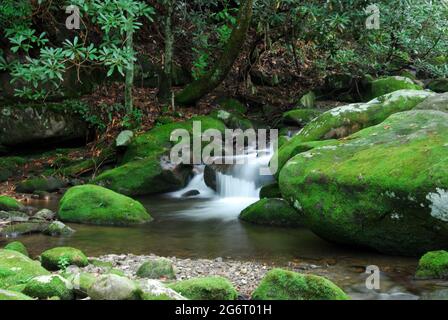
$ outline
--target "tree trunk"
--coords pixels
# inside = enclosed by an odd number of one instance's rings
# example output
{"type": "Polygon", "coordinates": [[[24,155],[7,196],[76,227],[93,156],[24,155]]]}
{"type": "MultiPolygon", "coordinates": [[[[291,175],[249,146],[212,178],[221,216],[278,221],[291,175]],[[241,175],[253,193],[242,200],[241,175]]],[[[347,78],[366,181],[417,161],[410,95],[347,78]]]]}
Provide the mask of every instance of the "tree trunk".
{"type": "Polygon", "coordinates": [[[253,0],[244,0],[240,5],[238,21],[220,57],[218,58],[213,67],[206,75],[190,84],[176,96],[176,102],[183,105],[188,105],[194,103],[217,87],[225,78],[231,69],[240,52],[243,45],[246,39],[247,32],[249,28],[252,16],[252,12],[253,0]]]}
{"type": "Polygon", "coordinates": [[[165,24],[164,28],[165,38],[164,63],[164,67],[160,83],[159,88],[158,96],[161,101],[166,102],[171,99],[172,75],[172,64],[173,54],[174,36],[172,28],[172,19],[174,8],[174,0],[166,0],[165,4],[167,12],[165,18],[165,24]]]}
{"type": "MultiPolygon", "coordinates": [[[[127,66],[126,70],[125,91],[125,107],[128,114],[130,114],[133,110],[133,96],[132,92],[134,80],[134,63],[133,61],[127,66]]],[[[131,24],[128,28],[126,35],[126,47],[129,52],[133,52],[133,33],[132,22],[131,24]]]]}

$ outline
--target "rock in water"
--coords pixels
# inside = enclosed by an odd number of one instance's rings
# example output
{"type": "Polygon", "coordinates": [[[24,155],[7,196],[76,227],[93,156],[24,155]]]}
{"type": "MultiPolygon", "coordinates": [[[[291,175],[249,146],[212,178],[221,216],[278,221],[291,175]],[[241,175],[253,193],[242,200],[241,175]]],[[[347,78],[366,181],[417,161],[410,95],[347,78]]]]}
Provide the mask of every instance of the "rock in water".
{"type": "Polygon", "coordinates": [[[87,291],[89,297],[94,300],[141,300],[142,298],[143,292],[135,282],[127,278],[113,274],[108,274],[100,277],[87,291]]]}
{"type": "Polygon", "coordinates": [[[72,234],[76,231],[74,230],[63,223],[59,221],[54,221],[42,232],[45,234],[51,236],[67,236],[72,234]]]}
{"type": "Polygon", "coordinates": [[[31,297],[42,299],[48,299],[53,297],[57,297],[62,300],[72,300],[74,297],[73,288],[70,282],[59,275],[46,275],[36,277],[28,281],[24,289],[23,293],[31,297]]]}
{"type": "Polygon", "coordinates": [[[369,247],[385,253],[395,254],[412,255],[448,247],[448,114],[437,111],[410,111],[395,114],[379,125],[365,129],[332,145],[313,149],[293,157],[285,166],[280,173],[279,183],[282,194],[294,207],[303,209],[305,225],[323,238],[344,244],[369,247]]]}
{"type": "Polygon", "coordinates": [[[292,227],[300,226],[302,223],[302,214],[292,208],[288,202],[282,199],[264,198],[251,205],[242,211],[240,215],[240,219],[249,222],[256,224],[292,227]]]}
{"type": "Polygon", "coordinates": [[[448,279],[448,252],[443,250],[435,251],[429,252],[422,256],[419,262],[418,268],[416,274],[416,278],[421,279],[448,279]]]}
{"type": "Polygon", "coordinates": [[[34,261],[19,252],[10,250],[0,249],[0,289],[6,289],[12,286],[25,283],[27,281],[31,278],[42,275],[47,275],[50,273],[42,267],[38,261],[34,261]]]}
{"type": "Polygon", "coordinates": [[[0,196],[0,210],[11,211],[19,211],[23,209],[24,207],[22,204],[13,198],[6,196],[0,196]]]}
{"type": "Polygon", "coordinates": [[[70,222],[91,224],[104,225],[128,225],[145,223],[153,220],[142,204],[128,197],[102,187],[93,185],[83,185],[71,188],[66,192],[60,203],[60,207],[58,215],[60,219],[65,222],[70,222]]]}
{"type": "Polygon", "coordinates": [[[348,300],[349,298],[342,289],[341,289],[328,279],[319,276],[302,274],[281,269],[274,269],[268,272],[252,295],[252,300],[348,300]]]}
{"type": "Polygon", "coordinates": [[[49,270],[54,271],[73,265],[80,267],[84,267],[88,265],[88,260],[84,253],[76,248],[66,247],[58,247],[44,251],[41,255],[41,260],[42,266],[49,270]]]}

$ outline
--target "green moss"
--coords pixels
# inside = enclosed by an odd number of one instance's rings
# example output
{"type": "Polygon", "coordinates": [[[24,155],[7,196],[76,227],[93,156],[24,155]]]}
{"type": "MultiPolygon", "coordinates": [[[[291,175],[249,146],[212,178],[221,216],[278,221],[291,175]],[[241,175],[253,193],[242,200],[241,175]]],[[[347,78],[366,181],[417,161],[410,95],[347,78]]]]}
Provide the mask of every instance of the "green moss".
{"type": "Polygon", "coordinates": [[[4,301],[21,300],[33,300],[32,298],[26,295],[19,292],[6,290],[0,289],[0,301],[4,301]]]}
{"type": "Polygon", "coordinates": [[[170,260],[163,258],[158,258],[158,259],[145,262],[141,265],[137,271],[137,276],[141,278],[158,279],[176,279],[172,263],[170,260]]]}
{"type": "Polygon", "coordinates": [[[50,273],[42,267],[39,262],[31,260],[31,259],[20,253],[15,251],[0,249],[0,289],[8,289],[9,287],[25,283],[30,279],[36,276],[44,275],[48,275],[50,273]]]}
{"type": "Polygon", "coordinates": [[[102,268],[111,269],[113,268],[113,264],[111,262],[103,261],[96,259],[89,259],[89,264],[93,265],[93,266],[102,268]]]}
{"type": "Polygon", "coordinates": [[[389,93],[404,89],[409,90],[423,90],[422,87],[414,83],[411,79],[405,77],[395,76],[390,77],[386,77],[374,80],[369,85],[370,89],[366,99],[373,99],[389,93]]]}
{"type": "Polygon", "coordinates": [[[262,187],[260,190],[260,198],[282,198],[281,193],[279,188],[278,183],[273,183],[262,187]]]}
{"type": "Polygon", "coordinates": [[[295,109],[284,113],[283,116],[283,121],[288,124],[299,125],[297,126],[303,127],[315,118],[319,116],[322,112],[318,110],[314,109],[295,109]]]}
{"type": "Polygon", "coordinates": [[[434,91],[434,92],[443,93],[448,92],[448,79],[446,78],[442,78],[440,79],[435,79],[429,82],[427,86],[428,89],[434,91]]]}
{"type": "Polygon", "coordinates": [[[181,281],[168,286],[183,296],[189,299],[194,300],[237,300],[238,294],[236,290],[230,282],[226,279],[222,277],[205,277],[203,278],[197,278],[181,281]]]}
{"type": "Polygon", "coordinates": [[[41,262],[43,267],[51,271],[55,271],[61,269],[63,264],[74,265],[80,267],[84,267],[88,265],[88,260],[84,253],[78,249],[73,248],[69,247],[57,247],[44,251],[41,255],[41,262]]]}
{"type": "Polygon", "coordinates": [[[47,229],[47,228],[49,224],[48,222],[25,222],[17,224],[12,224],[5,227],[0,231],[0,235],[9,237],[10,236],[14,236],[25,235],[29,234],[40,233],[47,229]]]}
{"type": "Polygon", "coordinates": [[[67,184],[63,181],[54,177],[39,177],[30,179],[21,182],[16,185],[16,191],[22,193],[33,193],[36,191],[40,191],[53,192],[58,190],[67,184]]]}
{"type": "Polygon", "coordinates": [[[44,276],[39,276],[32,279],[27,283],[24,289],[23,293],[29,296],[40,299],[49,299],[57,296],[61,300],[72,300],[74,297],[73,288],[69,281],[65,279],[59,275],[46,275],[44,276]]]}
{"type": "Polygon", "coordinates": [[[173,299],[167,295],[166,294],[156,295],[151,294],[147,293],[143,293],[142,300],[159,301],[176,300],[174,299],[173,299]]]}
{"type": "Polygon", "coordinates": [[[23,205],[18,201],[13,198],[6,196],[0,196],[0,210],[9,211],[18,211],[22,209],[23,207],[23,205]]]}
{"type": "Polygon", "coordinates": [[[421,279],[448,279],[448,252],[443,250],[439,251],[429,252],[422,256],[419,262],[418,268],[416,274],[416,278],[421,279]]]}
{"type": "Polygon", "coordinates": [[[257,224],[293,227],[301,225],[302,221],[301,214],[289,205],[289,203],[282,199],[272,199],[264,198],[244,209],[240,215],[240,219],[249,222],[257,224]]]}
{"type": "Polygon", "coordinates": [[[305,225],[323,238],[344,244],[369,247],[386,253],[412,255],[448,247],[448,222],[439,202],[443,199],[448,183],[448,114],[436,111],[409,111],[394,114],[381,124],[360,131],[331,147],[325,146],[296,155],[284,167],[280,173],[279,182],[282,195],[292,204],[303,208],[305,225]]]}
{"type": "Polygon", "coordinates": [[[19,170],[19,168],[25,164],[26,163],[26,159],[19,157],[0,157],[0,182],[5,181],[15,175],[16,175],[19,170]]]}
{"type": "Polygon", "coordinates": [[[280,269],[275,269],[268,272],[252,295],[253,300],[348,300],[349,298],[342,290],[329,280],[319,276],[302,274],[280,269]]]}
{"type": "Polygon", "coordinates": [[[76,297],[79,298],[83,298],[87,297],[87,293],[88,291],[93,285],[96,282],[97,278],[94,274],[82,272],[81,273],[75,274],[70,273],[68,274],[64,274],[64,277],[69,281],[73,288],[76,297]]]}
{"type": "Polygon", "coordinates": [[[338,107],[323,113],[309,123],[296,135],[286,143],[278,150],[279,168],[281,169],[286,162],[298,152],[302,152],[303,148],[299,147],[302,143],[306,142],[326,140],[344,138],[365,128],[379,124],[393,114],[399,112],[411,110],[423,101],[434,94],[429,92],[416,90],[401,90],[380,97],[367,103],[359,103],[338,107]]]}
{"type": "Polygon", "coordinates": [[[228,112],[233,113],[245,114],[247,111],[247,107],[239,101],[233,98],[229,98],[227,99],[222,100],[219,102],[219,106],[223,109],[228,112]]]}
{"type": "Polygon", "coordinates": [[[27,250],[24,244],[18,241],[14,241],[9,243],[3,248],[9,250],[16,251],[28,257],[29,255],[27,250]]]}
{"type": "Polygon", "coordinates": [[[125,225],[145,223],[151,221],[151,217],[141,203],[123,195],[117,193],[108,189],[93,185],[84,185],[71,188],[67,191],[61,201],[58,216],[62,221],[91,224],[112,225],[125,225]]]}

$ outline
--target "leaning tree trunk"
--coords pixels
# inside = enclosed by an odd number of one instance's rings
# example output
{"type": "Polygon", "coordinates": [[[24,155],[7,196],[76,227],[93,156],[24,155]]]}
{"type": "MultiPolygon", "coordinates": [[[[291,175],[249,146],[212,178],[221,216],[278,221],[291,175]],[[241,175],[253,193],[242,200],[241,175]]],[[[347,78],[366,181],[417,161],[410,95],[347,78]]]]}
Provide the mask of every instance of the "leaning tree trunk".
{"type": "MultiPolygon", "coordinates": [[[[133,110],[133,96],[132,92],[134,80],[134,63],[133,61],[128,64],[126,69],[125,90],[125,105],[126,111],[129,115],[133,110]]],[[[128,51],[133,53],[133,33],[132,22],[131,25],[128,29],[126,35],[126,48],[128,51]]]]}
{"type": "Polygon", "coordinates": [[[187,87],[176,96],[176,102],[183,105],[188,105],[194,103],[217,87],[225,78],[231,69],[240,52],[243,45],[246,39],[247,32],[249,28],[252,16],[252,12],[253,0],[244,0],[240,6],[237,24],[233,30],[229,39],[224,48],[223,52],[216,62],[212,69],[204,76],[188,85],[187,87]]]}
{"type": "Polygon", "coordinates": [[[171,98],[172,74],[172,62],[173,54],[174,36],[172,28],[172,17],[174,9],[174,0],[166,0],[165,4],[167,12],[165,18],[165,24],[164,28],[165,38],[164,63],[164,67],[160,82],[158,96],[161,101],[166,102],[171,98]]]}

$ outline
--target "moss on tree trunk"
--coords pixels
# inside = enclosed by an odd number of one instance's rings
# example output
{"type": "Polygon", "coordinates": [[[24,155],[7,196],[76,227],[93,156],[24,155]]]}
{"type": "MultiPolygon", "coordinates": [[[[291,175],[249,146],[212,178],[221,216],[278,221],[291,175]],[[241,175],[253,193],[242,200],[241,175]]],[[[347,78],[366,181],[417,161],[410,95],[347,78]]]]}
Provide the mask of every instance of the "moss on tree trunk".
{"type": "Polygon", "coordinates": [[[178,104],[185,105],[193,104],[205,95],[217,87],[225,78],[231,69],[241,50],[246,38],[248,28],[249,28],[252,16],[252,12],[253,0],[246,0],[240,4],[239,15],[237,24],[233,30],[230,38],[224,48],[222,55],[217,60],[212,69],[203,77],[191,83],[175,97],[178,104]]]}

